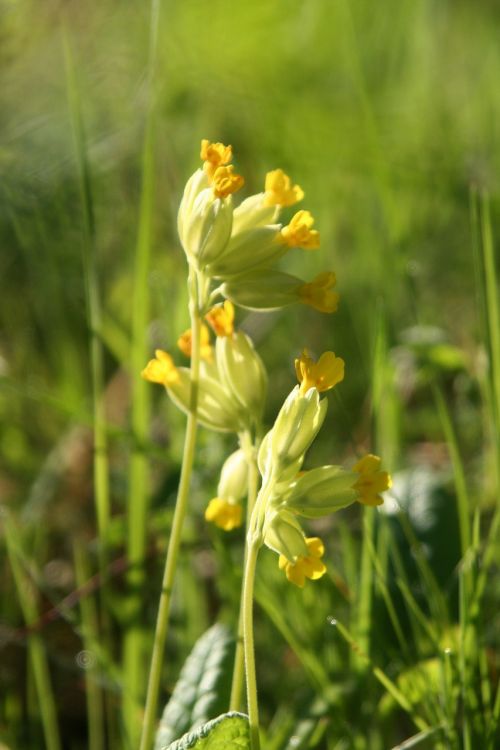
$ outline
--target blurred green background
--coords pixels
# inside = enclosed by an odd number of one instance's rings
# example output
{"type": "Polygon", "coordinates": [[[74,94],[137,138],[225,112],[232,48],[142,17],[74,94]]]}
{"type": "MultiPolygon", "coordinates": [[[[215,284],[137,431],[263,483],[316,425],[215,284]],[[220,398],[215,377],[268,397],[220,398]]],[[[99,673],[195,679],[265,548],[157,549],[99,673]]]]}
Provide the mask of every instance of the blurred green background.
{"type": "MultiPolygon", "coordinates": [[[[269,423],[294,383],[293,359],[305,345],[316,354],[330,348],[346,360],[346,379],[331,398],[329,420],[311,454],[311,464],[349,460],[364,450],[379,450],[389,470],[421,471],[442,499],[437,538],[424,544],[445,559],[436,573],[452,600],[457,593],[453,573],[458,557],[456,519],[447,524],[455,500],[443,419],[430,386],[438,382],[452,419],[473,507],[492,509],[496,500],[495,423],[488,397],[487,336],[471,213],[471,191],[490,193],[492,226],[499,225],[500,6],[491,0],[272,0],[155,3],[156,64],[150,66],[150,3],[110,0],[95,2],[0,0],[0,492],[3,511],[15,519],[17,552],[39,587],[36,606],[41,613],[75,588],[74,545],[83,544],[89,575],[99,568],[92,484],[92,384],[83,256],[92,249],[102,315],[98,338],[102,342],[112,515],[109,542],[113,560],[125,555],[130,455],[142,455],[148,467],[144,495],[148,498],[147,575],[139,591],[128,591],[121,571],[113,578],[107,604],[116,640],[110,659],[120,664],[120,636],[139,621],[148,651],[157,600],[163,552],[179,469],[184,422],[159,389],[144,387],[140,397],[148,431],[138,435],[132,413],[137,375],[131,364],[143,348],[144,362],[156,346],[171,350],[187,324],[185,259],[176,237],[176,211],[186,180],[198,165],[201,138],[232,144],[235,164],[246,180],[245,195],[262,190],[265,173],[280,166],[306,191],[303,207],[312,211],[322,240],[319,252],[291,251],[282,267],[309,280],[325,268],[337,272],[340,308],[332,317],[298,306],[269,315],[239,312],[239,321],[253,336],[270,373],[269,423]],[[142,344],[134,333],[138,277],[137,246],[150,248],[145,273],[142,344]]],[[[201,511],[215,490],[219,466],[234,444],[228,437],[203,434],[192,503],[197,515],[189,521],[171,651],[174,662],[164,686],[166,696],[193,641],[218,614],[227,619],[237,598],[240,543],[205,528],[201,511]]],[[[3,692],[0,735],[14,747],[36,748],[41,734],[26,658],[26,635],[8,555],[3,557],[0,601],[5,644],[0,677],[3,692]]],[[[39,628],[50,665],[66,748],[85,747],[85,688],[76,656],[82,648],[74,606],[71,614],[39,628]]],[[[358,730],[356,689],[349,691],[342,725],[347,743],[317,746],[367,748],[384,750],[407,735],[405,718],[387,724],[371,717],[380,697],[371,686],[358,730]]],[[[362,517],[357,511],[325,528],[332,568],[355,589],[362,517]]],[[[288,593],[300,633],[303,608],[312,607],[318,616],[308,620],[317,655],[325,644],[324,621],[332,606],[349,608],[350,597],[328,592],[320,586],[322,605],[314,604],[314,592],[288,593]]],[[[302,705],[300,668],[263,615],[259,640],[263,663],[278,647],[291,682],[287,698],[302,705]]],[[[274,671],[262,666],[263,716],[270,722],[282,697],[274,671]]],[[[328,667],[339,684],[351,684],[342,648],[328,667]]],[[[498,640],[498,579],[488,611],[490,641],[498,640]]],[[[376,660],[384,665],[391,647],[382,630],[373,636],[376,660]]],[[[105,689],[120,703],[120,680],[101,664],[105,689]]],[[[392,665],[396,675],[404,659],[398,651],[392,665]]],[[[262,565],[275,570],[271,554],[262,565]]]]}

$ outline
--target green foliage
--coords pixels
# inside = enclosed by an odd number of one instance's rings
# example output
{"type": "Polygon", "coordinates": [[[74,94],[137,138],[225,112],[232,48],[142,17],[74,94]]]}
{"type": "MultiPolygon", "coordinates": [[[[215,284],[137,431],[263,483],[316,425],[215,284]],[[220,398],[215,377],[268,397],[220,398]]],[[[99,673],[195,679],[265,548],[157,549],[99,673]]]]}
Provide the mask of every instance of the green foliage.
{"type": "Polygon", "coordinates": [[[156,750],[164,750],[176,739],[186,732],[191,731],[208,721],[210,717],[219,713],[228,705],[230,689],[231,669],[234,653],[234,638],[229,629],[221,624],[216,624],[206,631],[196,643],[184,665],[173,693],[165,708],[157,731],[155,745],[156,750]]]}
{"type": "Polygon", "coordinates": [[[205,724],[196,730],[185,735],[180,739],[167,747],[163,750],[230,750],[238,748],[242,750],[250,750],[250,738],[247,716],[232,711],[223,715],[205,724]]]}

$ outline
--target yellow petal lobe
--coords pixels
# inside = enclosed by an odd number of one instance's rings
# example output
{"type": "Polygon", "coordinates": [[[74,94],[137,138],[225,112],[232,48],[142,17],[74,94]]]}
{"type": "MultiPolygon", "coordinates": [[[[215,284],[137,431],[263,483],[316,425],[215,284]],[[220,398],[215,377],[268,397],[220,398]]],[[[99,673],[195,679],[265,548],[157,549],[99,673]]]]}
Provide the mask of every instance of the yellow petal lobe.
{"type": "MultiPolygon", "coordinates": [[[[210,338],[209,329],[202,323],[200,334],[200,352],[201,358],[211,362],[213,359],[213,349],[210,343],[210,338]]],[[[187,329],[179,338],[177,342],[178,347],[186,357],[192,357],[192,333],[191,329],[187,329]]]]}
{"type": "Polygon", "coordinates": [[[214,193],[217,198],[224,198],[240,189],[244,184],[244,178],[240,175],[233,172],[234,168],[232,164],[227,166],[218,166],[213,173],[212,184],[214,193]]]}
{"type": "Polygon", "coordinates": [[[353,470],[359,473],[360,477],[352,487],[359,492],[358,502],[370,506],[376,506],[383,504],[383,499],[379,493],[389,489],[392,485],[392,480],[388,472],[380,470],[381,458],[372,454],[368,454],[354,465],[353,470]]]}
{"type": "Polygon", "coordinates": [[[205,317],[217,336],[231,336],[234,331],[234,305],[228,300],[226,300],[223,305],[215,306],[207,313],[205,317]]]}
{"type": "Polygon", "coordinates": [[[267,173],[265,181],[265,189],[264,206],[280,206],[284,207],[291,206],[300,201],[304,198],[304,193],[301,187],[297,185],[293,185],[289,176],[282,169],[277,169],[267,173]]]}
{"type": "Polygon", "coordinates": [[[336,357],[335,353],[330,351],[323,353],[316,363],[308,354],[305,349],[300,358],[295,360],[295,367],[297,378],[300,384],[300,394],[305,395],[310,388],[315,387],[320,392],[324,392],[332,388],[344,379],[344,373],[345,363],[340,357],[336,357]]]}
{"type": "Polygon", "coordinates": [[[179,380],[179,374],[174,364],[172,357],[167,353],[161,350],[156,350],[155,353],[156,358],[149,361],[140,375],[147,381],[164,385],[167,387],[179,380]]]}
{"type": "Polygon", "coordinates": [[[219,142],[213,143],[206,139],[201,140],[200,158],[205,162],[204,169],[210,180],[213,176],[215,171],[218,167],[230,163],[232,156],[232,146],[227,146],[219,142]]]}
{"type": "Polygon", "coordinates": [[[241,504],[231,503],[222,498],[214,497],[209,503],[205,511],[205,520],[214,524],[225,531],[230,531],[237,527],[241,526],[243,509],[241,504]]]}
{"type": "Polygon", "coordinates": [[[282,228],[281,233],[281,238],[284,243],[290,247],[298,247],[309,250],[318,249],[320,245],[320,237],[318,231],[311,229],[314,223],[314,219],[309,211],[301,210],[294,215],[288,225],[282,228]]]}
{"type": "Polygon", "coordinates": [[[305,539],[309,554],[306,556],[298,556],[294,564],[290,562],[281,554],[279,560],[279,568],[285,571],[286,576],[289,581],[302,589],[307,577],[311,580],[317,580],[323,576],[327,570],[325,565],[320,559],[324,554],[325,549],[322,540],[318,537],[305,539]]]}
{"type": "Polygon", "coordinates": [[[335,312],[338,306],[339,294],[331,290],[336,285],[336,275],[332,272],[322,272],[315,277],[312,282],[306,283],[301,286],[299,290],[299,298],[302,303],[307,304],[322,312],[329,313],[335,312]]]}

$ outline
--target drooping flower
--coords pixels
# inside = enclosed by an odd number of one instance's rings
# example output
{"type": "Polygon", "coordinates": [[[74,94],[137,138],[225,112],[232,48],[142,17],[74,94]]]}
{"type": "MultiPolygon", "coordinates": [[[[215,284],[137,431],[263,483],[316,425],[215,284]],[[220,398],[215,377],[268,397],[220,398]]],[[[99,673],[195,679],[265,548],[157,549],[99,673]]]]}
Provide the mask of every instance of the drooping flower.
{"type": "Polygon", "coordinates": [[[345,364],[343,360],[330,351],[324,352],[316,363],[309,355],[306,349],[299,358],[295,360],[295,366],[297,378],[300,384],[300,394],[305,395],[310,388],[314,387],[320,392],[327,391],[343,380],[345,364]]]}
{"type": "Polygon", "coordinates": [[[205,511],[205,518],[208,522],[212,522],[217,526],[225,531],[230,531],[242,525],[243,508],[241,504],[237,503],[218,497],[214,497],[209,503],[205,511]]]}
{"type": "Polygon", "coordinates": [[[370,506],[376,506],[383,504],[383,498],[378,494],[390,488],[392,484],[392,480],[388,472],[380,470],[381,458],[372,454],[368,454],[354,465],[353,471],[360,473],[360,478],[353,484],[353,488],[359,492],[358,502],[370,506]]]}
{"type": "Polygon", "coordinates": [[[155,351],[156,358],[149,361],[145,368],[141,373],[142,377],[150,382],[156,383],[168,386],[178,382],[180,378],[180,376],[171,356],[166,352],[159,349],[155,351]]]}
{"type": "Polygon", "coordinates": [[[303,284],[299,290],[299,295],[300,301],[313,307],[321,312],[330,313],[335,312],[338,306],[339,294],[331,290],[336,285],[336,276],[334,272],[322,272],[315,277],[311,282],[303,284]]]}
{"type": "Polygon", "coordinates": [[[215,306],[207,313],[205,317],[217,336],[231,336],[234,331],[234,305],[227,299],[223,304],[215,306]]]}
{"type": "Polygon", "coordinates": [[[304,198],[304,192],[300,186],[292,184],[290,177],[281,169],[277,169],[267,173],[265,181],[265,189],[264,206],[282,206],[284,207],[291,206],[300,201],[304,198]]]}
{"type": "Polygon", "coordinates": [[[298,247],[304,249],[318,249],[320,245],[319,231],[311,229],[314,223],[314,219],[309,211],[301,210],[296,213],[292,218],[289,224],[281,229],[281,239],[288,247],[298,247]]]}
{"type": "Polygon", "coordinates": [[[280,555],[279,560],[279,568],[285,571],[286,576],[289,581],[299,587],[303,588],[307,577],[311,580],[317,580],[323,576],[327,570],[325,565],[321,559],[323,557],[325,549],[322,541],[319,537],[305,538],[309,554],[306,556],[299,556],[294,563],[290,562],[285,556],[280,555]]]}
{"type": "MultiPolygon", "coordinates": [[[[213,347],[211,347],[209,330],[206,325],[202,324],[200,334],[200,356],[207,361],[213,361],[213,347]]],[[[187,329],[178,339],[177,344],[182,353],[187,357],[191,357],[192,353],[192,329],[187,329]]]]}

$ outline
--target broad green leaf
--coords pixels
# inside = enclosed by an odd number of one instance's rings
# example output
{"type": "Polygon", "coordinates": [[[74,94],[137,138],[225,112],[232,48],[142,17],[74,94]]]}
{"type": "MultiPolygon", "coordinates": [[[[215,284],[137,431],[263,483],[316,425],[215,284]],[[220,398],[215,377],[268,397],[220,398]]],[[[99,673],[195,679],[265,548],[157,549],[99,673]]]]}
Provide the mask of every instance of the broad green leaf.
{"type": "Polygon", "coordinates": [[[187,734],[169,746],[164,750],[250,750],[250,735],[247,715],[233,712],[224,714],[200,727],[196,730],[187,734]]]}
{"type": "Polygon", "coordinates": [[[227,708],[229,701],[231,670],[234,652],[234,638],[228,628],[221,624],[216,624],[203,634],[196,643],[184,665],[173,693],[165,709],[156,735],[155,750],[164,750],[175,740],[185,733],[201,725],[227,708]]]}

